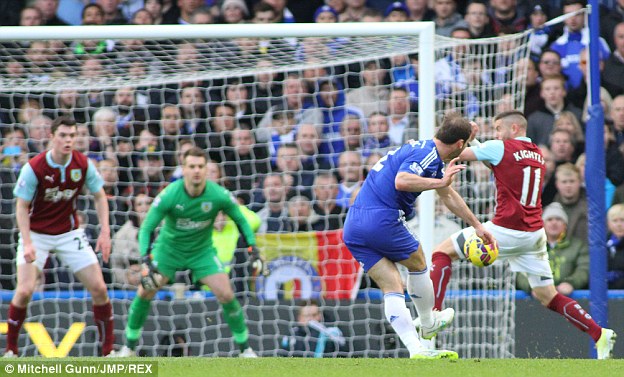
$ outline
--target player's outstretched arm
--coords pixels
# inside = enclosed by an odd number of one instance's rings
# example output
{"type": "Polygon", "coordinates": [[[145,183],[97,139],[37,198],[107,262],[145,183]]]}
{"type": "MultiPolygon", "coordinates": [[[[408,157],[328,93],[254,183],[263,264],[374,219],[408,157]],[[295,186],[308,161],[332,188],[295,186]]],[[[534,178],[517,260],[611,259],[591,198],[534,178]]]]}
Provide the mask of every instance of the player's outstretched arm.
{"type": "Polygon", "coordinates": [[[16,219],[24,249],[24,257],[27,263],[32,263],[35,259],[35,250],[33,246],[30,234],[30,223],[29,210],[31,202],[19,197],[18,196],[16,206],[16,219]]]}
{"type": "Polygon", "coordinates": [[[165,188],[154,200],[146,216],[139,229],[138,239],[139,243],[139,250],[142,257],[147,255],[153,241],[153,235],[155,230],[165,217],[168,210],[167,209],[170,204],[168,199],[166,196],[167,188],[165,188]]]}
{"type": "Polygon", "coordinates": [[[395,188],[400,191],[413,192],[421,192],[433,189],[438,189],[449,186],[457,173],[466,168],[464,165],[456,165],[458,158],[456,158],[447,163],[444,175],[441,179],[421,177],[419,175],[406,172],[399,172],[395,178],[395,188]]]}
{"type": "Polygon", "coordinates": [[[104,262],[108,262],[111,250],[110,226],[109,223],[109,210],[107,198],[103,188],[94,194],[95,206],[100,226],[100,232],[96,244],[96,251],[101,251],[104,262]]]}
{"type": "Polygon", "coordinates": [[[495,240],[492,234],[487,231],[473,213],[468,207],[463,199],[455,190],[450,187],[447,187],[437,190],[440,198],[446,206],[448,208],[456,215],[461,218],[474,228],[478,236],[487,244],[494,244],[495,240]]]}
{"type": "Polygon", "coordinates": [[[460,161],[482,161],[486,167],[491,169],[492,165],[489,161],[478,158],[477,154],[475,152],[475,148],[481,148],[485,145],[481,143],[475,138],[479,130],[478,126],[475,122],[471,122],[472,132],[468,142],[469,142],[470,147],[463,150],[459,157],[460,161]]]}

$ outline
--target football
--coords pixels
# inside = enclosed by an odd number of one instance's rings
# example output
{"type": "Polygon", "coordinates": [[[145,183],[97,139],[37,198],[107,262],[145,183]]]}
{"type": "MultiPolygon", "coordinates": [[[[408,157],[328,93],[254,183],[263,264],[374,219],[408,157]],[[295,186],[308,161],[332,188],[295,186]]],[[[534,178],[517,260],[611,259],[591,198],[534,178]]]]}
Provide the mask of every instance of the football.
{"type": "Polygon", "coordinates": [[[472,262],[475,266],[480,267],[485,267],[491,265],[497,259],[498,253],[498,247],[495,243],[492,247],[483,243],[482,239],[475,235],[467,240],[464,245],[464,253],[467,259],[472,262]]]}

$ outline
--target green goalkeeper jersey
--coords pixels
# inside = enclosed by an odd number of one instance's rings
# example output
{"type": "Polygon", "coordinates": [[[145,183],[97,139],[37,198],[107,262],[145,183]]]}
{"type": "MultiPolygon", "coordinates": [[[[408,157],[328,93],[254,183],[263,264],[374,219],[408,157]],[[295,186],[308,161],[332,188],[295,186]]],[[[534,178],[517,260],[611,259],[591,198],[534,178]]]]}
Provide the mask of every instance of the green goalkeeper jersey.
{"type": "Polygon", "coordinates": [[[251,228],[240,210],[237,202],[228,190],[211,181],[207,181],[205,189],[202,194],[196,197],[191,197],[184,188],[184,180],[180,179],[167,186],[155,199],[147,215],[140,228],[138,237],[140,251],[142,256],[146,255],[150,246],[153,233],[164,218],[164,222],[157,239],[158,246],[184,253],[200,252],[212,248],[212,239],[213,223],[219,211],[223,210],[241,229],[249,245],[255,245],[255,236],[251,228]]]}

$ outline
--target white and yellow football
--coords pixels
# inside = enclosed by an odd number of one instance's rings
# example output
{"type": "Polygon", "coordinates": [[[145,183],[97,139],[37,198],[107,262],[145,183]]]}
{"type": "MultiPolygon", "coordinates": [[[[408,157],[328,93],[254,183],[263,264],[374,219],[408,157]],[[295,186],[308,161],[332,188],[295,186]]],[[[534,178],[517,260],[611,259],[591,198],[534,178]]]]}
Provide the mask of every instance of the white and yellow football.
{"type": "Polygon", "coordinates": [[[467,259],[477,267],[485,267],[491,265],[497,259],[499,251],[496,243],[492,246],[484,244],[481,238],[475,235],[464,242],[464,253],[467,259]]]}

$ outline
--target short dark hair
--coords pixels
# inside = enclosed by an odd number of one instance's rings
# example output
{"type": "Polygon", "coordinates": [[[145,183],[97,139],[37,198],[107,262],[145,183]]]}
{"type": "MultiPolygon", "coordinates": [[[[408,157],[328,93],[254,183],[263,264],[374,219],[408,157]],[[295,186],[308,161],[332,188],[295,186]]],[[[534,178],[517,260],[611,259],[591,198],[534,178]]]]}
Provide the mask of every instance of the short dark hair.
{"type": "Polygon", "coordinates": [[[436,133],[435,137],[439,140],[448,145],[453,144],[460,140],[467,141],[472,133],[472,127],[469,120],[463,117],[458,113],[449,113],[444,118],[442,124],[436,133]]]}
{"type": "Polygon", "coordinates": [[[62,125],[68,126],[71,127],[77,127],[77,124],[75,120],[69,117],[65,116],[62,116],[55,119],[51,127],[51,134],[55,134],[56,130],[62,125]]]}
{"type": "Polygon", "coordinates": [[[517,124],[521,127],[526,130],[527,128],[527,121],[523,113],[519,111],[515,110],[508,111],[502,112],[494,117],[493,122],[500,120],[509,120],[517,124]]]}
{"type": "Polygon", "coordinates": [[[220,107],[224,107],[228,108],[232,110],[235,115],[236,113],[236,107],[233,103],[229,102],[222,102],[217,104],[216,104],[213,109],[213,113],[216,113],[216,109],[220,107]]]}
{"type": "Polygon", "coordinates": [[[204,158],[206,162],[208,162],[208,158],[205,152],[205,151],[198,147],[192,147],[184,153],[183,158],[183,163],[185,163],[188,156],[200,157],[204,158]]]}
{"type": "Polygon", "coordinates": [[[587,3],[585,0],[564,0],[561,5],[561,9],[563,9],[563,7],[571,5],[575,5],[577,4],[583,6],[581,7],[586,7],[587,3]]]}
{"type": "Polygon", "coordinates": [[[84,20],[85,14],[87,9],[92,8],[97,8],[103,18],[105,14],[103,7],[96,3],[89,3],[91,4],[87,4],[83,9],[81,13],[81,20],[84,20]]]}
{"type": "Polygon", "coordinates": [[[255,15],[260,12],[265,12],[270,11],[274,13],[277,17],[277,12],[275,8],[271,5],[263,1],[259,1],[253,8],[253,14],[255,15]]]}
{"type": "Polygon", "coordinates": [[[558,52],[554,50],[550,49],[544,49],[539,56],[539,61],[541,61],[544,55],[548,53],[554,54],[558,56],[559,59],[561,59],[561,54],[558,52]]]}

